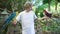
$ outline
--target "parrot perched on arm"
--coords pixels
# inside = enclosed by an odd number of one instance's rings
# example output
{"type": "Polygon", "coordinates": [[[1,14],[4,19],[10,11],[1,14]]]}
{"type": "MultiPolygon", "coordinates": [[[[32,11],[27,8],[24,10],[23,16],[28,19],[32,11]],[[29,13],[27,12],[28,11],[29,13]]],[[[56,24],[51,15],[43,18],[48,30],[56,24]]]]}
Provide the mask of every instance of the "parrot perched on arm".
{"type": "Polygon", "coordinates": [[[12,14],[8,16],[8,17],[3,24],[1,30],[7,29],[6,28],[10,22],[11,21],[16,18],[16,17],[18,14],[18,12],[12,12],[14,13],[10,13],[12,14]]]}
{"type": "Polygon", "coordinates": [[[8,24],[16,15],[16,13],[14,12],[9,16],[8,17],[3,24],[2,28],[5,28],[8,24]]]}
{"type": "Polygon", "coordinates": [[[50,13],[45,9],[43,11],[46,16],[50,18],[52,17],[52,14],[50,13]]]}

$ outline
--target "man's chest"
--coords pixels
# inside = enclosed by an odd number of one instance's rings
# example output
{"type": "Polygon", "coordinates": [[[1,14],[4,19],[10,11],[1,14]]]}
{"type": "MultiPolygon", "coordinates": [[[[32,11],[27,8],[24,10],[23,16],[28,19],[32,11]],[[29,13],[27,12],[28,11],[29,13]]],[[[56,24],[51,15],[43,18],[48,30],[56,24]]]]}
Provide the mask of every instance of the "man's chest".
{"type": "Polygon", "coordinates": [[[22,19],[26,20],[30,20],[34,19],[34,14],[32,13],[23,13],[21,17],[22,19]]]}

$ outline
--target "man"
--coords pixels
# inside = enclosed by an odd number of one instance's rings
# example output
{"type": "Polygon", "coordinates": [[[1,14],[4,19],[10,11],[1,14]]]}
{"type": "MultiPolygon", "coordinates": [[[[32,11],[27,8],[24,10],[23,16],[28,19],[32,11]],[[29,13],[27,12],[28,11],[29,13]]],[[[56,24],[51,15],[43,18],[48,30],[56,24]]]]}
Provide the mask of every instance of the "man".
{"type": "Polygon", "coordinates": [[[20,13],[19,14],[16,18],[17,19],[12,22],[15,24],[18,22],[16,21],[21,21],[22,27],[22,34],[35,34],[34,24],[34,20],[39,20],[47,18],[48,17],[38,18],[37,17],[34,12],[33,12],[31,8],[32,6],[30,2],[26,2],[24,6],[25,8],[25,10],[20,13]]]}

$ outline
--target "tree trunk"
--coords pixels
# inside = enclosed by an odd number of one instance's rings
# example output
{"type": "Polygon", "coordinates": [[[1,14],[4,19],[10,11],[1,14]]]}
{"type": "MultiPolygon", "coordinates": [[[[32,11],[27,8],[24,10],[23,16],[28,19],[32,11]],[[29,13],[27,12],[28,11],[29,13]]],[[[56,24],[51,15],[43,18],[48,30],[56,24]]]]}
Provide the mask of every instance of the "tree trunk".
{"type": "Polygon", "coordinates": [[[50,0],[48,0],[48,9],[50,12],[50,0]]]}
{"type": "Polygon", "coordinates": [[[55,10],[57,10],[58,0],[56,0],[55,3],[56,3],[55,6],[55,10]]]}

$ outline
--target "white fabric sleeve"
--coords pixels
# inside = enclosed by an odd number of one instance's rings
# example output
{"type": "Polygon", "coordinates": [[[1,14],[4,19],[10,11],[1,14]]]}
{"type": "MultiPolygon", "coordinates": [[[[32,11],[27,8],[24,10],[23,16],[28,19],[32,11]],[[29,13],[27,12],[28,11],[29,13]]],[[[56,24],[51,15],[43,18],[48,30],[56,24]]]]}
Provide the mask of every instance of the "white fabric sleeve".
{"type": "Polygon", "coordinates": [[[20,12],[16,18],[17,21],[20,21],[21,19],[21,14],[20,12]]]}
{"type": "Polygon", "coordinates": [[[37,17],[35,13],[34,14],[34,19],[37,19],[37,17]]]}

